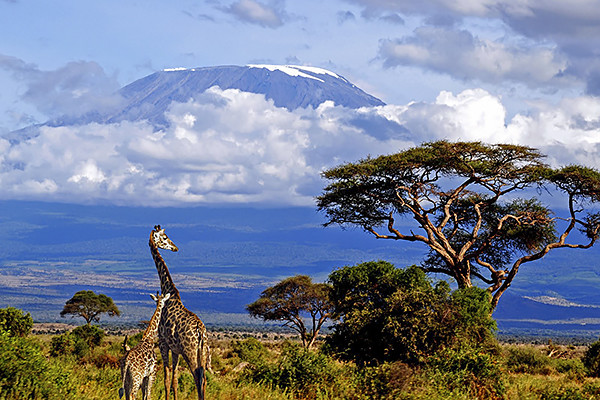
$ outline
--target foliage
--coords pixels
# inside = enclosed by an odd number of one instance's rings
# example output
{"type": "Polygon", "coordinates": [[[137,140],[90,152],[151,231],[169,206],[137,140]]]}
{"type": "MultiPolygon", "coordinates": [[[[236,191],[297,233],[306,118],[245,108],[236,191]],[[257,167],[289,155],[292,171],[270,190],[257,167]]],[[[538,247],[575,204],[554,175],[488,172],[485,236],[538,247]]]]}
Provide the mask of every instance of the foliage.
{"type": "Polygon", "coordinates": [[[328,348],[343,359],[356,361],[360,366],[397,361],[415,364],[423,363],[432,354],[459,341],[463,344],[488,344],[491,348],[495,342],[492,334],[495,324],[489,315],[490,307],[487,292],[477,288],[469,288],[450,294],[450,289],[444,281],[434,286],[421,269],[415,266],[401,270],[383,260],[344,267],[332,272],[329,277],[332,288],[332,301],[336,322],[333,326],[333,332],[326,339],[328,348]]]}
{"type": "Polygon", "coordinates": [[[88,325],[93,321],[98,322],[102,313],[111,316],[119,316],[121,313],[111,298],[103,294],[96,294],[92,291],[79,291],[70,299],[66,303],[60,314],[63,317],[67,315],[83,317],[88,325]]]}
{"type": "MultiPolygon", "coordinates": [[[[223,359],[222,363],[238,365],[242,359],[247,367],[242,372],[228,368],[218,369],[208,376],[207,397],[215,400],[270,399],[286,400],[319,399],[381,400],[385,399],[412,400],[471,400],[490,399],[503,395],[505,399],[517,400],[580,399],[600,399],[600,379],[573,373],[581,367],[578,348],[564,352],[567,348],[561,348],[556,354],[567,359],[555,359],[544,354],[550,347],[517,346],[522,349],[537,349],[533,359],[543,358],[540,370],[520,368],[517,363],[530,363],[529,350],[518,354],[509,370],[510,353],[516,346],[505,346],[501,356],[494,357],[488,352],[472,346],[459,346],[447,347],[428,357],[424,363],[416,366],[397,361],[358,369],[353,362],[343,363],[331,358],[318,349],[307,351],[300,346],[287,342],[247,338],[243,340],[213,339],[211,345],[214,355],[223,359]],[[504,377],[497,376],[499,369],[505,369],[504,377]],[[543,365],[549,366],[545,374],[543,365]]],[[[0,337],[0,399],[5,400],[70,400],[79,399],[102,400],[115,399],[121,378],[115,360],[121,348],[122,337],[109,337],[84,358],[47,356],[37,341],[49,339],[44,335],[21,338],[2,333],[0,337]]],[[[187,370],[181,370],[179,384],[179,400],[197,399],[192,378],[187,370]]],[[[153,398],[164,398],[162,368],[158,368],[153,398]]]]}
{"type": "Polygon", "coordinates": [[[416,378],[417,372],[410,366],[401,362],[386,362],[379,365],[371,367],[365,367],[358,371],[358,388],[361,394],[361,398],[377,400],[401,398],[402,394],[404,394],[416,378]]]}
{"type": "Polygon", "coordinates": [[[294,344],[286,343],[281,354],[275,362],[264,361],[257,364],[253,364],[246,368],[245,373],[242,379],[261,383],[280,388],[293,393],[303,399],[322,399],[345,398],[353,389],[351,384],[345,378],[346,371],[330,357],[323,353],[309,350],[294,344]]]}
{"type": "Polygon", "coordinates": [[[305,275],[298,275],[283,280],[275,285],[264,290],[258,300],[245,307],[251,315],[265,320],[278,321],[285,321],[285,326],[289,326],[300,334],[304,347],[309,348],[313,345],[325,321],[329,318],[331,305],[329,299],[330,286],[323,283],[313,283],[310,277],[305,275]],[[304,319],[305,314],[312,323],[312,329],[307,329],[304,319]]]}
{"type": "Polygon", "coordinates": [[[10,336],[5,332],[0,332],[0,399],[23,399],[27,398],[36,399],[64,399],[74,391],[74,386],[70,378],[68,370],[63,369],[59,366],[50,364],[37,344],[32,340],[27,338],[10,336]]]}
{"type": "Polygon", "coordinates": [[[8,307],[0,310],[0,331],[4,331],[9,333],[13,336],[17,336],[22,337],[26,336],[30,333],[33,326],[33,320],[30,313],[24,314],[22,310],[12,307],[8,307]]]}
{"type": "Polygon", "coordinates": [[[597,241],[600,225],[600,215],[590,211],[587,206],[600,201],[600,171],[576,165],[553,170],[542,162],[543,155],[534,148],[507,144],[489,145],[478,142],[460,142],[436,141],[397,153],[346,164],[324,171],[323,176],[330,181],[317,201],[318,209],[325,213],[329,224],[358,226],[378,238],[423,243],[431,250],[423,265],[430,272],[443,273],[455,279],[460,288],[473,286],[472,279],[476,278],[485,283],[493,294],[490,300],[495,307],[501,295],[507,290],[522,264],[540,259],[552,249],[563,247],[589,248],[597,241]],[[525,189],[538,187],[564,193],[569,214],[560,225],[552,210],[538,200],[535,191],[525,189]],[[395,226],[395,216],[409,216],[417,225],[403,230],[395,226]],[[577,227],[587,238],[580,244],[565,241],[577,227]]]}
{"type": "Polygon", "coordinates": [[[590,345],[586,351],[584,356],[582,360],[584,365],[588,369],[590,376],[600,377],[600,339],[590,345]]]}
{"type": "Polygon", "coordinates": [[[79,358],[86,356],[94,348],[100,345],[105,335],[104,331],[97,327],[89,325],[84,325],[74,329],[70,332],[59,335],[52,338],[50,346],[50,354],[55,357],[61,355],[74,355],[79,358]]]}
{"type": "Polygon", "coordinates": [[[428,361],[429,373],[432,381],[435,382],[440,391],[449,393],[456,392],[468,392],[478,399],[501,399],[505,391],[505,383],[499,359],[488,352],[483,352],[468,346],[458,346],[454,348],[447,348],[433,355],[428,361]]]}
{"type": "Polygon", "coordinates": [[[241,341],[237,340],[233,341],[232,346],[231,355],[238,358],[242,361],[247,362],[253,364],[260,364],[263,360],[267,358],[268,352],[264,345],[260,341],[253,337],[249,337],[241,341]]]}
{"type": "Polygon", "coordinates": [[[505,361],[507,367],[509,371],[516,373],[541,374],[547,375],[553,372],[552,359],[545,354],[539,349],[529,346],[510,346],[506,348],[505,361]]]}

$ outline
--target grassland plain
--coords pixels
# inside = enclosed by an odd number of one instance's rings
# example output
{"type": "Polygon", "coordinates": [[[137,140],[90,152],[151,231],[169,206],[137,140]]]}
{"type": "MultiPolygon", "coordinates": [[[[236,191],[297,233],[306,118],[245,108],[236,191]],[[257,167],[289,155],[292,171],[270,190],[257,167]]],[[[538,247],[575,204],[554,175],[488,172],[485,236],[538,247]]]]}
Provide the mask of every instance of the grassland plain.
{"type": "MultiPolygon", "coordinates": [[[[359,369],[353,363],[336,361],[319,346],[314,350],[307,352],[302,349],[293,335],[282,331],[232,330],[219,329],[210,331],[210,342],[212,350],[212,369],[208,378],[207,398],[216,400],[267,399],[280,400],[375,399],[438,400],[444,399],[573,400],[600,400],[600,379],[592,377],[581,362],[588,346],[577,344],[562,345],[550,341],[544,344],[503,343],[497,360],[503,376],[498,383],[502,388],[501,395],[482,392],[475,383],[462,384],[463,371],[453,370],[440,371],[427,366],[413,367],[400,363],[391,363],[359,369]]],[[[62,354],[57,349],[58,337],[64,334],[66,325],[37,326],[29,337],[10,342],[22,355],[31,354],[38,358],[36,374],[42,377],[42,382],[11,381],[0,373],[0,400],[31,399],[78,399],[101,400],[116,399],[121,382],[118,364],[124,334],[129,334],[135,344],[135,330],[106,335],[99,346],[62,354]]],[[[192,378],[184,365],[180,365],[180,400],[197,399],[192,378]]],[[[161,361],[159,356],[158,374],[151,399],[164,399],[161,361]]],[[[0,364],[10,362],[6,357],[12,353],[3,348],[0,364]]],[[[1,336],[0,346],[7,346],[6,337],[1,336]]],[[[14,375],[19,373],[18,366],[10,370],[14,375]]],[[[20,368],[31,368],[23,363],[20,368]]]]}

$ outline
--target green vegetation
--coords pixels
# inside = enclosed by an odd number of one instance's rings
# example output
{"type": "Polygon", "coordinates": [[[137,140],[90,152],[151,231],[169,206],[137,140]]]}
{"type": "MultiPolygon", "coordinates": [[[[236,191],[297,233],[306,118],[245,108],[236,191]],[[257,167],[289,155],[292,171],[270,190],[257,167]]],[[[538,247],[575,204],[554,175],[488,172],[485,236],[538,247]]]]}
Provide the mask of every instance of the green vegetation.
{"type": "Polygon", "coordinates": [[[463,347],[480,348],[490,352],[494,351],[493,331],[496,325],[490,315],[489,293],[474,287],[461,289],[451,294],[448,284],[442,281],[434,286],[421,269],[415,266],[401,270],[386,262],[380,261],[345,267],[332,272],[329,279],[333,287],[332,296],[334,316],[338,321],[333,327],[333,333],[327,337],[327,343],[333,352],[344,359],[354,361],[360,366],[375,365],[385,362],[400,361],[414,365],[424,364],[429,357],[446,348],[463,347]]]}
{"type": "MultiPolygon", "coordinates": [[[[208,374],[207,397],[213,399],[342,400],[398,399],[403,400],[497,400],[600,399],[600,341],[586,347],[548,345],[501,345],[495,338],[495,321],[490,317],[491,305],[488,291],[473,286],[452,291],[446,282],[434,282],[417,266],[399,269],[384,260],[340,268],[332,272],[319,297],[332,317],[331,332],[310,348],[295,335],[274,338],[266,334],[253,336],[214,332],[210,336],[212,367],[208,374]]],[[[0,400],[115,399],[120,385],[119,359],[123,356],[123,336],[109,336],[98,327],[87,324],[61,334],[49,335],[30,335],[30,316],[18,310],[10,309],[0,315],[9,315],[0,329],[0,400]]],[[[307,279],[294,277],[281,282],[283,296],[268,296],[272,309],[304,299],[309,291],[297,284],[315,285],[307,279]]],[[[181,364],[179,382],[180,400],[191,400],[197,398],[192,375],[181,364]]],[[[160,364],[151,399],[165,398],[160,364]]],[[[139,339],[141,333],[133,333],[131,343],[139,339]]]]}
{"type": "Polygon", "coordinates": [[[24,314],[22,310],[12,307],[8,307],[0,310],[0,331],[4,331],[13,336],[25,337],[30,333],[33,326],[33,320],[30,313],[24,314]]]}
{"type": "Polygon", "coordinates": [[[96,294],[92,291],[79,291],[70,299],[66,303],[60,314],[63,317],[70,314],[72,317],[79,316],[85,319],[87,326],[93,321],[98,322],[102,314],[106,314],[110,316],[119,316],[121,313],[111,298],[103,294],[96,294]]]}
{"type": "MultiPolygon", "coordinates": [[[[299,340],[271,339],[260,333],[240,340],[232,338],[240,334],[219,332],[210,334],[213,362],[207,388],[207,398],[218,400],[265,398],[280,400],[305,399],[345,399],[356,400],[379,399],[429,400],[454,399],[472,400],[481,399],[539,400],[554,399],[600,399],[600,378],[593,377],[582,361],[588,349],[582,347],[547,345],[502,345],[496,354],[470,348],[447,348],[429,357],[419,366],[400,361],[383,362],[372,366],[359,367],[355,362],[341,361],[334,357],[326,346],[317,344],[313,350],[304,349],[299,340]]],[[[105,336],[99,345],[84,354],[50,354],[50,344],[57,335],[31,335],[25,338],[12,336],[4,332],[0,334],[0,400],[31,399],[76,399],[107,400],[116,398],[120,382],[118,362],[123,337],[105,336]]],[[[179,383],[181,400],[192,400],[196,398],[192,377],[182,366],[179,383]]],[[[159,366],[152,399],[163,398],[162,368],[159,366]]]]}
{"type": "Polygon", "coordinates": [[[289,327],[299,333],[304,347],[309,348],[313,345],[323,325],[330,316],[331,304],[329,300],[331,287],[323,283],[313,283],[311,277],[304,275],[298,275],[283,280],[275,285],[264,290],[259,299],[246,307],[251,316],[268,321],[285,321],[284,325],[289,327]],[[304,319],[307,315],[312,323],[311,329],[307,329],[304,319]]]}

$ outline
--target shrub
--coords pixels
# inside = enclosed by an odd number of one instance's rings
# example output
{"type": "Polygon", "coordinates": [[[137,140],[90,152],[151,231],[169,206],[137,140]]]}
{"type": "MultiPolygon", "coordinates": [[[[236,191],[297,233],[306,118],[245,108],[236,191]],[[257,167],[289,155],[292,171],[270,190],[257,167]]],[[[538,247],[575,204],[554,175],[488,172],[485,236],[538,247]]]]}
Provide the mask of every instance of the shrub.
{"type": "Polygon", "coordinates": [[[436,384],[441,392],[454,393],[466,392],[478,399],[501,399],[505,391],[505,384],[501,368],[498,359],[489,353],[465,346],[453,349],[446,349],[431,357],[428,361],[428,367],[432,382],[436,384]]]}
{"type": "Polygon", "coordinates": [[[56,336],[51,339],[50,348],[50,355],[54,357],[62,355],[74,355],[79,358],[81,358],[89,354],[92,349],[100,345],[105,335],[104,331],[94,326],[88,325],[84,325],[74,329],[73,331],[56,336]]]}
{"type": "Polygon", "coordinates": [[[241,379],[265,384],[283,389],[287,392],[295,393],[304,399],[314,399],[345,398],[347,394],[353,390],[352,385],[346,375],[349,370],[344,370],[330,357],[320,352],[312,351],[303,348],[299,345],[287,343],[278,359],[274,362],[263,362],[257,365],[248,365],[241,379]]]}
{"type": "Polygon", "coordinates": [[[33,320],[30,313],[24,314],[22,310],[12,307],[8,307],[0,310],[0,331],[4,331],[8,332],[13,336],[17,336],[22,337],[26,336],[30,333],[33,326],[33,320]]]}
{"type": "Polygon", "coordinates": [[[401,362],[394,362],[390,363],[384,363],[375,367],[365,367],[358,372],[359,387],[358,389],[364,398],[378,400],[400,398],[402,393],[407,386],[412,382],[415,372],[411,366],[401,362]]]}
{"type": "Polygon", "coordinates": [[[3,399],[35,399],[40,398],[52,400],[57,399],[64,399],[70,394],[74,392],[75,388],[69,377],[69,373],[58,366],[51,366],[38,345],[30,339],[18,337],[11,337],[4,331],[0,336],[0,391],[3,399]]]}
{"type": "Polygon", "coordinates": [[[334,306],[334,317],[339,321],[333,325],[333,333],[327,337],[327,348],[343,359],[355,361],[359,366],[372,366],[385,362],[401,361],[414,365],[421,364],[430,356],[447,347],[468,345],[481,346],[496,351],[496,341],[493,334],[496,324],[490,316],[491,306],[488,292],[479,288],[460,289],[451,294],[447,282],[440,282],[434,286],[420,267],[412,266],[402,270],[385,261],[361,263],[355,266],[342,268],[332,272],[329,277],[332,287],[332,302],[334,306]]]}
{"type": "Polygon", "coordinates": [[[73,336],[69,333],[66,333],[52,337],[50,345],[50,354],[53,358],[62,355],[74,354],[75,350],[75,345],[73,336]]]}
{"type": "Polygon", "coordinates": [[[530,346],[511,346],[506,349],[505,361],[509,372],[548,375],[553,372],[552,359],[545,354],[540,350],[530,346]]]}
{"type": "Polygon", "coordinates": [[[584,356],[582,360],[584,365],[588,370],[590,376],[596,377],[600,377],[600,340],[591,344],[586,351],[584,356]]]}
{"type": "Polygon", "coordinates": [[[71,335],[86,342],[89,348],[92,349],[100,345],[102,341],[105,336],[105,332],[101,329],[95,326],[89,325],[83,325],[76,328],[71,331],[71,335]]]}
{"type": "Polygon", "coordinates": [[[249,337],[241,341],[237,340],[233,340],[232,346],[231,355],[237,357],[242,361],[257,365],[262,364],[267,357],[268,353],[266,348],[260,341],[253,337],[249,337]]]}

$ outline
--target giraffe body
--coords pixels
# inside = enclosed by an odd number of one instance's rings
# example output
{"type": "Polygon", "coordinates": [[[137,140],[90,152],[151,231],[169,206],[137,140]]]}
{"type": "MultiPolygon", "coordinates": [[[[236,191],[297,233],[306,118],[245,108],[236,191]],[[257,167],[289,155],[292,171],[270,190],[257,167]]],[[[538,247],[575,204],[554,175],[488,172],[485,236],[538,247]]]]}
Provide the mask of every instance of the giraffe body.
{"type": "Polygon", "coordinates": [[[177,400],[178,387],[177,382],[177,368],[180,355],[185,361],[194,378],[199,400],[204,400],[206,381],[206,371],[210,359],[206,327],[200,319],[183,305],[180,295],[173,282],[165,262],[157,248],[161,248],[177,252],[177,248],[160,227],[156,226],[151,233],[149,244],[161,283],[161,290],[165,293],[170,293],[171,297],[166,304],[161,316],[158,330],[160,351],[163,362],[165,385],[166,400],[170,399],[171,388],[173,392],[173,399],[177,400]],[[169,365],[169,354],[171,354],[171,365],[169,365]]]}
{"type": "Polygon", "coordinates": [[[160,319],[165,303],[169,299],[170,294],[156,296],[151,295],[157,303],[157,307],[145,332],[139,344],[132,349],[127,350],[126,339],[123,346],[126,350],[126,355],[121,359],[121,363],[122,386],[119,390],[119,397],[125,396],[126,400],[135,400],[138,391],[141,387],[143,400],[150,400],[151,390],[156,372],[156,364],[157,360],[154,348],[156,344],[160,319]]]}

